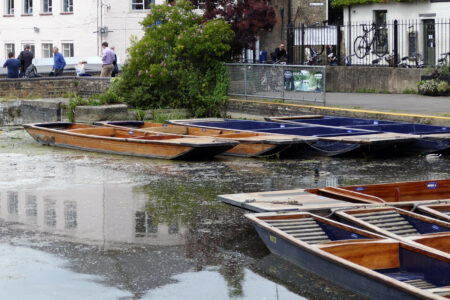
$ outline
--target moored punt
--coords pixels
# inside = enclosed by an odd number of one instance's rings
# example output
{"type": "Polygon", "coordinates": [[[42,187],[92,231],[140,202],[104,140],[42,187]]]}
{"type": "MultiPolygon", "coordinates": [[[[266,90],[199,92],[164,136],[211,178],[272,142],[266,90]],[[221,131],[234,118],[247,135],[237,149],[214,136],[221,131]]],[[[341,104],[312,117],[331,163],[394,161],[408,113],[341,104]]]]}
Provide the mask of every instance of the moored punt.
{"type": "Polygon", "coordinates": [[[271,252],[280,256],[303,268],[313,272],[363,295],[378,299],[443,299],[450,294],[450,257],[436,252],[432,252],[398,241],[387,239],[378,239],[378,236],[367,232],[328,220],[323,223],[324,219],[310,214],[293,213],[285,214],[274,213],[268,214],[246,215],[254,223],[259,235],[271,252]],[[312,230],[323,231],[322,235],[329,237],[327,232],[343,234],[342,238],[329,241],[317,242],[313,239],[308,238],[307,223],[317,225],[312,230]],[[298,223],[293,226],[300,226],[300,231],[293,229],[292,223],[298,223]],[[338,224],[338,227],[332,226],[338,224]]]}
{"type": "Polygon", "coordinates": [[[450,127],[442,126],[437,126],[409,123],[369,119],[341,117],[328,116],[309,118],[299,116],[298,118],[294,117],[280,117],[268,118],[268,120],[286,123],[292,125],[304,125],[331,126],[341,128],[348,128],[356,130],[374,130],[387,133],[406,134],[415,139],[415,142],[410,144],[405,150],[424,153],[444,152],[450,150],[450,127]]]}
{"type": "Polygon", "coordinates": [[[450,222],[450,200],[449,200],[445,202],[447,203],[432,204],[428,204],[418,205],[415,207],[415,211],[429,216],[443,220],[447,222],[450,222]]]}
{"type": "Polygon", "coordinates": [[[385,204],[382,200],[366,197],[366,199],[350,199],[344,200],[331,198],[308,192],[307,190],[301,189],[295,189],[293,190],[288,190],[264,192],[246,193],[218,195],[218,199],[222,202],[251,211],[258,212],[296,211],[308,211],[322,215],[326,215],[330,213],[332,208],[355,207],[365,207],[369,205],[381,205],[385,204]]]}
{"type": "Polygon", "coordinates": [[[361,185],[333,187],[329,187],[310,189],[305,190],[308,192],[328,197],[345,200],[345,201],[370,198],[375,200],[377,199],[381,202],[410,210],[418,203],[423,203],[427,201],[446,200],[450,200],[450,179],[445,179],[441,180],[417,181],[361,185]]]}
{"type": "Polygon", "coordinates": [[[183,125],[163,124],[138,121],[109,121],[105,122],[97,122],[96,125],[121,128],[133,128],[139,131],[143,131],[153,133],[161,133],[194,136],[214,137],[233,140],[240,143],[222,154],[245,157],[255,157],[270,156],[278,154],[291,153],[293,148],[300,152],[302,148],[308,148],[307,143],[312,143],[318,139],[314,137],[306,137],[300,138],[296,136],[279,135],[266,133],[248,132],[237,132],[233,130],[225,130],[210,128],[206,128],[183,125]]]}
{"type": "Polygon", "coordinates": [[[433,243],[418,243],[425,247],[429,247],[449,254],[450,246],[450,223],[420,215],[415,213],[392,207],[381,207],[377,208],[337,210],[335,214],[341,222],[349,224],[375,232],[381,235],[411,243],[415,242],[418,237],[427,238],[436,237],[433,243]]]}
{"type": "Polygon", "coordinates": [[[101,127],[95,127],[83,124],[71,123],[44,123],[40,124],[29,124],[23,126],[34,139],[42,144],[46,145],[99,152],[116,154],[138,156],[151,158],[174,159],[204,159],[221,153],[235,146],[237,142],[215,138],[201,137],[190,137],[173,135],[142,133],[115,128],[101,127]]]}
{"type": "Polygon", "coordinates": [[[173,124],[186,124],[193,126],[210,128],[271,133],[280,134],[295,135],[300,137],[311,136],[317,137],[318,141],[310,144],[312,151],[326,156],[347,155],[358,153],[373,154],[385,154],[387,149],[395,149],[404,144],[414,142],[412,136],[397,134],[388,134],[373,130],[360,129],[342,128],[327,126],[317,126],[309,124],[288,124],[276,122],[253,121],[243,120],[209,120],[205,121],[197,120],[185,120],[169,121],[173,124]]]}

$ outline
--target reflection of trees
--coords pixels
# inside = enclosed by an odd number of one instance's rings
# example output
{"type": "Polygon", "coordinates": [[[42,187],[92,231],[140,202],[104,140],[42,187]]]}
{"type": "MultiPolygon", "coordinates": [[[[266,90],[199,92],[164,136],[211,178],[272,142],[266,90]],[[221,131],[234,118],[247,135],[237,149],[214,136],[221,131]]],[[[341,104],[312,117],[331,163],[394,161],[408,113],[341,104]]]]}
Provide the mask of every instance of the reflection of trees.
{"type": "Polygon", "coordinates": [[[252,228],[243,216],[243,210],[227,206],[217,201],[217,195],[231,192],[230,184],[218,182],[192,182],[168,178],[165,178],[149,184],[139,189],[148,194],[148,201],[146,207],[146,212],[153,217],[153,224],[168,223],[171,229],[176,230],[178,225],[188,227],[185,246],[186,257],[193,260],[197,272],[208,266],[215,265],[220,265],[219,271],[227,282],[230,297],[242,296],[242,282],[244,278],[243,263],[240,255],[236,255],[236,245],[248,239],[249,231],[253,234],[252,228]],[[229,251],[223,249],[231,249],[229,251]]]}

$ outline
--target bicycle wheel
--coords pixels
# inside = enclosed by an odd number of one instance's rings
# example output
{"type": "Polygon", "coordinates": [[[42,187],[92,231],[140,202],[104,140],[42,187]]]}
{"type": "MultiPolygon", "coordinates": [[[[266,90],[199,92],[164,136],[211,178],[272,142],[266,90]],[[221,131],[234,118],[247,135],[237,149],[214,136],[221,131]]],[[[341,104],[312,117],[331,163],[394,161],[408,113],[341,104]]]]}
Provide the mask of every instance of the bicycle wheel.
{"type": "Polygon", "coordinates": [[[354,50],[356,57],[360,58],[360,59],[364,58],[367,54],[367,40],[363,37],[365,36],[359,36],[355,39],[354,44],[354,50]]]}

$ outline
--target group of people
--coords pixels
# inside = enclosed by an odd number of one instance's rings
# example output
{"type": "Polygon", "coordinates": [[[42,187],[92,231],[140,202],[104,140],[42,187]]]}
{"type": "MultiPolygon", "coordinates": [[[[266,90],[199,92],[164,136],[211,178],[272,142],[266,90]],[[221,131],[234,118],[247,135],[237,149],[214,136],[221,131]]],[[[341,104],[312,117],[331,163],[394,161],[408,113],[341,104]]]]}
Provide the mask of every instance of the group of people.
{"type": "MultiPolygon", "coordinates": [[[[36,68],[32,63],[34,56],[30,49],[30,45],[26,45],[17,58],[13,52],[8,53],[8,58],[2,66],[8,70],[7,75],[8,78],[19,78],[26,77],[24,78],[39,77],[36,68]]],[[[114,47],[109,48],[107,42],[103,42],[102,47],[103,48],[101,77],[115,77],[119,71],[117,63],[117,56],[114,51],[114,47]]],[[[53,47],[53,66],[49,76],[62,76],[66,66],[66,62],[63,55],[59,51],[58,47],[53,47]]]]}

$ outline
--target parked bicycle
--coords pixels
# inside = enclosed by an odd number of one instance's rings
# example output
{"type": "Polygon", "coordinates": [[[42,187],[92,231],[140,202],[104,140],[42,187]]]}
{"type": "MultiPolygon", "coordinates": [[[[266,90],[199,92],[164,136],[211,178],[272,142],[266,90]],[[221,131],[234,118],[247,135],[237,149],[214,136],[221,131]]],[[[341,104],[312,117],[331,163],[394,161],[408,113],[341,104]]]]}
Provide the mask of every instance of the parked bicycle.
{"type": "Polygon", "coordinates": [[[425,64],[423,62],[422,55],[418,53],[416,55],[411,57],[407,56],[406,56],[401,59],[401,63],[399,63],[398,67],[403,68],[424,68],[425,66],[425,64]],[[411,61],[412,63],[412,64],[410,63],[411,61]]]}
{"type": "Polygon", "coordinates": [[[449,66],[448,65],[450,54],[450,52],[446,52],[441,54],[441,58],[438,59],[438,65],[441,67],[449,66]]]}
{"type": "Polygon", "coordinates": [[[309,65],[316,65],[321,64],[322,60],[321,53],[322,55],[323,49],[322,52],[318,52],[315,48],[311,47],[312,48],[305,48],[305,55],[306,59],[304,63],[304,64],[309,65]]]}
{"type": "Polygon", "coordinates": [[[377,27],[373,23],[369,29],[367,29],[365,24],[361,24],[364,34],[356,38],[354,42],[354,48],[355,54],[358,58],[362,59],[369,54],[371,49],[375,48],[373,52],[378,56],[381,57],[388,54],[387,40],[387,36],[381,32],[386,28],[382,27],[377,27]],[[372,38],[370,39],[371,32],[373,32],[372,38]]]}

